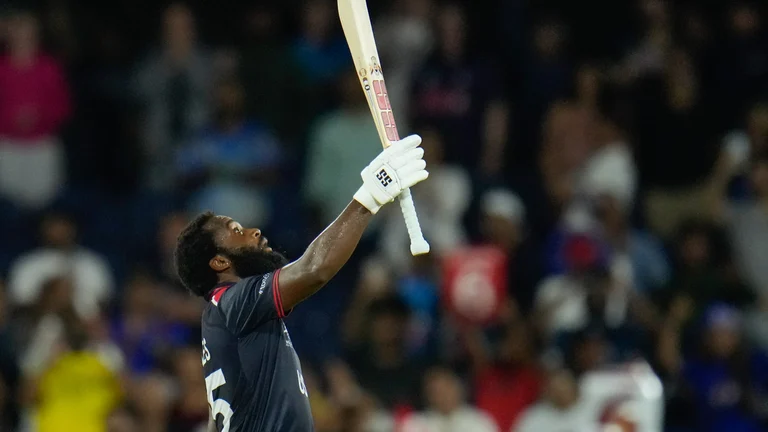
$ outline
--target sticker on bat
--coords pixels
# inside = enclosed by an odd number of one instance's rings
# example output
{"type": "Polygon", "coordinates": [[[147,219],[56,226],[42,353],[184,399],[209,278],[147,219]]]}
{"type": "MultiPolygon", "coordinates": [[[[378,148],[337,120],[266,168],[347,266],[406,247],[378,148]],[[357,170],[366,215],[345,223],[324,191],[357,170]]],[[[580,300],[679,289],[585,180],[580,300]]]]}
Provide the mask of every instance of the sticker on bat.
{"type": "Polygon", "coordinates": [[[388,140],[393,141],[399,140],[399,135],[392,111],[391,105],[384,80],[373,80],[373,87],[377,105],[381,113],[382,124],[384,127],[388,140]]]}

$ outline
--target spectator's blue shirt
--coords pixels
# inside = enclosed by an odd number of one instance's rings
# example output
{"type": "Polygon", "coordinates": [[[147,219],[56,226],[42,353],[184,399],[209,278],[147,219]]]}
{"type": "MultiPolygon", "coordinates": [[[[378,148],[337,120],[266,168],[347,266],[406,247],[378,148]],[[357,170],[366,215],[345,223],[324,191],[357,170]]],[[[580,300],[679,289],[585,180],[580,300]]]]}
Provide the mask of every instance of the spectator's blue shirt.
{"type": "Polygon", "coordinates": [[[762,353],[751,355],[746,367],[750,369],[744,372],[746,377],[740,381],[739,377],[734,376],[734,366],[729,366],[726,362],[695,360],[687,360],[682,374],[693,393],[693,399],[698,417],[696,420],[697,430],[703,432],[758,432],[762,430],[758,421],[744,409],[745,390],[742,381],[747,380],[752,386],[752,390],[764,396],[768,387],[768,357],[762,353]]]}
{"type": "MultiPolygon", "coordinates": [[[[634,230],[629,233],[628,250],[627,250],[632,266],[634,283],[640,292],[648,292],[663,287],[668,282],[671,272],[670,266],[663,246],[660,241],[651,235],[642,231],[634,230]]],[[[548,274],[561,274],[566,273],[567,269],[566,257],[563,253],[563,248],[568,238],[568,233],[562,230],[556,230],[547,240],[545,247],[545,258],[548,274]]],[[[605,260],[610,258],[612,252],[609,248],[604,246],[601,251],[605,260]]]]}
{"type": "Polygon", "coordinates": [[[670,266],[663,246],[658,239],[647,233],[640,231],[631,231],[628,245],[628,251],[633,268],[633,279],[638,290],[643,292],[647,292],[665,286],[669,279],[671,274],[670,266]]]}
{"type": "Polygon", "coordinates": [[[169,351],[190,342],[192,333],[188,327],[179,323],[167,323],[157,322],[149,324],[140,334],[132,336],[128,335],[125,322],[120,318],[111,323],[112,339],[118,344],[126,358],[126,362],[130,371],[137,373],[147,373],[156,368],[162,349],[169,351]]]}
{"type": "Polygon", "coordinates": [[[182,175],[193,175],[205,171],[212,171],[216,173],[232,175],[245,175],[255,170],[275,168],[279,163],[282,157],[281,148],[277,140],[268,129],[256,122],[245,121],[236,131],[224,132],[212,127],[206,128],[191,142],[179,150],[177,157],[177,168],[182,175]]]}

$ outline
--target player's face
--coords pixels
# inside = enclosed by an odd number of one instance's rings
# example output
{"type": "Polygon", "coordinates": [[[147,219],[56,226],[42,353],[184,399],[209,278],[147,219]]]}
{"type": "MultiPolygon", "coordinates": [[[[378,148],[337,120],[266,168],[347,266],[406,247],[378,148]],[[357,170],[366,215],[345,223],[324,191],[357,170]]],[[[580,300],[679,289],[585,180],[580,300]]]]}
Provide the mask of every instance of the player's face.
{"type": "Polygon", "coordinates": [[[217,220],[221,225],[216,232],[216,242],[219,247],[221,255],[229,259],[237,275],[241,277],[246,277],[268,273],[287,264],[287,259],[281,254],[275,251],[268,245],[268,241],[258,228],[245,228],[240,224],[230,218],[217,216],[217,220]]]}

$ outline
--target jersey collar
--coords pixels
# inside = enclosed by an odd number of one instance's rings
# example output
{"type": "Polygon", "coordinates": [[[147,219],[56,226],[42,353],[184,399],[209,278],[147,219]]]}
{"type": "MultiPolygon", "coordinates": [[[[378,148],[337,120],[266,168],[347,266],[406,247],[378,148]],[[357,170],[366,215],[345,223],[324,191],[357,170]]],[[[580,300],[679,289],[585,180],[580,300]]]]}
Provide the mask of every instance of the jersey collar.
{"type": "Polygon", "coordinates": [[[218,299],[223,293],[227,289],[235,284],[235,282],[223,282],[218,284],[210,291],[206,294],[205,298],[208,302],[215,298],[218,299]]]}

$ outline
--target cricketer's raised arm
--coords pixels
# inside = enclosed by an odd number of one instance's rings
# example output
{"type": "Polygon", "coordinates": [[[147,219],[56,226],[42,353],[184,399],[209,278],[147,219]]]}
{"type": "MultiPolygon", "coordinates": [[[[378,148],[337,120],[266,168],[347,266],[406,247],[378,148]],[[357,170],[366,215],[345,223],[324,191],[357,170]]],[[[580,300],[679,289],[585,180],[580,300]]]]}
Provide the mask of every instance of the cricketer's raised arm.
{"type": "Polygon", "coordinates": [[[363,184],[354,195],[354,199],[338,217],[310,244],[305,252],[300,258],[281,269],[277,279],[283,309],[287,311],[319,290],[341,269],[353,253],[372,217],[384,205],[393,201],[405,190],[426,179],[428,175],[423,157],[424,151],[420,148],[421,138],[417,135],[412,135],[394,143],[373,160],[361,173],[363,184]]]}

